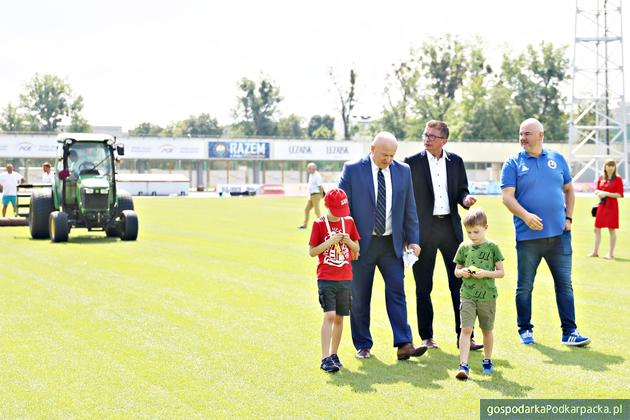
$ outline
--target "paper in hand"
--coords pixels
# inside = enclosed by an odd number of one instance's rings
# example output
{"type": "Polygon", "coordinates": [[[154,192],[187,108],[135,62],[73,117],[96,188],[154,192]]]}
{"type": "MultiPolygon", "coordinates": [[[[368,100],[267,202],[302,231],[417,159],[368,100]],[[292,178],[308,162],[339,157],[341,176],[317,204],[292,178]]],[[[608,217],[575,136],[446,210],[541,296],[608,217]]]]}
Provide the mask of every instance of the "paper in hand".
{"type": "Polygon", "coordinates": [[[414,263],[418,260],[418,259],[417,255],[416,257],[412,249],[406,249],[403,254],[403,258],[404,266],[407,267],[412,267],[414,263]]]}

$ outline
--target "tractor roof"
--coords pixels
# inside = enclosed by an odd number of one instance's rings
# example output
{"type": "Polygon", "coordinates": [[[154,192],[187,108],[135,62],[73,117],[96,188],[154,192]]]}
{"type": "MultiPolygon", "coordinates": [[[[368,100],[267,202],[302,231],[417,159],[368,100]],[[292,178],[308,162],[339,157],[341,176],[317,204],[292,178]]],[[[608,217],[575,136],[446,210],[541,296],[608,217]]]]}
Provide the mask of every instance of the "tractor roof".
{"type": "Polygon", "coordinates": [[[112,136],[107,134],[89,133],[61,133],[57,135],[57,142],[62,143],[66,140],[71,139],[77,142],[98,142],[109,141],[113,144],[116,139],[112,136]]]}

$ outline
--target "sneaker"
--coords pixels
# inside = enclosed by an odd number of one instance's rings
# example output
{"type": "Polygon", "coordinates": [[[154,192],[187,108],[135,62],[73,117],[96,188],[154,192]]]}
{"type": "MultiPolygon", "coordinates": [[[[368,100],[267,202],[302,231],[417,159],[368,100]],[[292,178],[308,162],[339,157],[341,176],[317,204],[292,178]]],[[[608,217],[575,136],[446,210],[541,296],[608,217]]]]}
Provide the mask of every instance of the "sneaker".
{"type": "Polygon", "coordinates": [[[469,377],[469,365],[466,363],[460,363],[459,368],[459,369],[456,375],[455,375],[457,379],[464,380],[468,379],[469,377]]]}
{"type": "Polygon", "coordinates": [[[330,356],[323,359],[322,359],[321,363],[320,368],[326,372],[331,373],[333,373],[339,371],[339,367],[335,364],[331,357],[330,356]]]}
{"type": "Polygon", "coordinates": [[[492,361],[489,359],[484,359],[482,362],[482,373],[485,374],[492,374],[494,370],[494,367],[492,361]]]}
{"type": "Polygon", "coordinates": [[[368,359],[371,357],[370,350],[368,349],[359,349],[356,354],[356,358],[361,359],[368,359]]]}
{"type": "Polygon", "coordinates": [[[341,363],[339,358],[337,354],[332,354],[330,357],[337,367],[342,368],[343,366],[343,364],[341,363]]]}
{"type": "Polygon", "coordinates": [[[306,229],[306,225],[301,225],[296,228],[302,230],[305,229],[306,229]]]}
{"type": "Polygon", "coordinates": [[[575,330],[569,334],[562,336],[562,344],[569,346],[577,346],[579,347],[588,345],[591,341],[591,339],[587,337],[583,336],[576,330],[575,330]]]}
{"type": "Polygon", "coordinates": [[[533,331],[531,330],[525,330],[521,332],[519,332],[519,333],[522,344],[528,345],[532,344],[536,343],[535,342],[533,338],[533,331]]]}

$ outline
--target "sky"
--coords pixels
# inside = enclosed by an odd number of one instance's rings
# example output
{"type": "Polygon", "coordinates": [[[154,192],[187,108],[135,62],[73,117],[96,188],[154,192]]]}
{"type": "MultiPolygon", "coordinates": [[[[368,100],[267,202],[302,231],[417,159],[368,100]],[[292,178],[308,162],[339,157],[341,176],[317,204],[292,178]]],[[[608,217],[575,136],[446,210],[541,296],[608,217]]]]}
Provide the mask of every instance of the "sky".
{"type": "MultiPolygon", "coordinates": [[[[490,62],[499,63],[503,51],[523,52],[527,44],[538,44],[543,41],[571,47],[574,38],[575,0],[534,0],[520,1],[498,0],[395,0],[376,2],[370,0],[266,1],[244,0],[191,1],[136,0],[97,2],[71,0],[39,1],[4,1],[0,7],[0,49],[3,59],[0,65],[0,108],[17,103],[26,83],[36,74],[52,73],[63,78],[71,85],[74,94],[84,97],[83,115],[93,125],[112,125],[130,129],[142,122],[164,125],[202,113],[209,113],[223,124],[231,124],[239,93],[238,82],[243,76],[258,81],[262,75],[275,82],[284,98],[279,108],[283,117],[294,112],[308,120],[314,114],[330,114],[338,118],[337,97],[329,76],[331,68],[342,83],[346,81],[351,67],[357,71],[356,115],[376,117],[382,112],[386,79],[393,67],[424,41],[450,33],[466,41],[478,37],[490,62]]],[[[628,28],[630,10],[625,10],[624,26],[628,28]]]]}

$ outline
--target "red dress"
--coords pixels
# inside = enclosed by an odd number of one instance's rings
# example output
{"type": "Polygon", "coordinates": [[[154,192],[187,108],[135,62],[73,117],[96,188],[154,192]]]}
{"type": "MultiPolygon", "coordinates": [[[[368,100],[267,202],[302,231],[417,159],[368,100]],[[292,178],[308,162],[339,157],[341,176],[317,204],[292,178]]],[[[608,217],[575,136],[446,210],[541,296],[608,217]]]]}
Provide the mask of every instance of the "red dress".
{"type": "MultiPolygon", "coordinates": [[[[595,228],[604,228],[619,229],[619,210],[617,198],[606,197],[605,202],[599,204],[595,220],[595,228]]],[[[618,176],[611,180],[606,180],[603,176],[598,179],[595,189],[607,192],[620,194],[623,198],[623,184],[620,176],[618,176]]]]}

